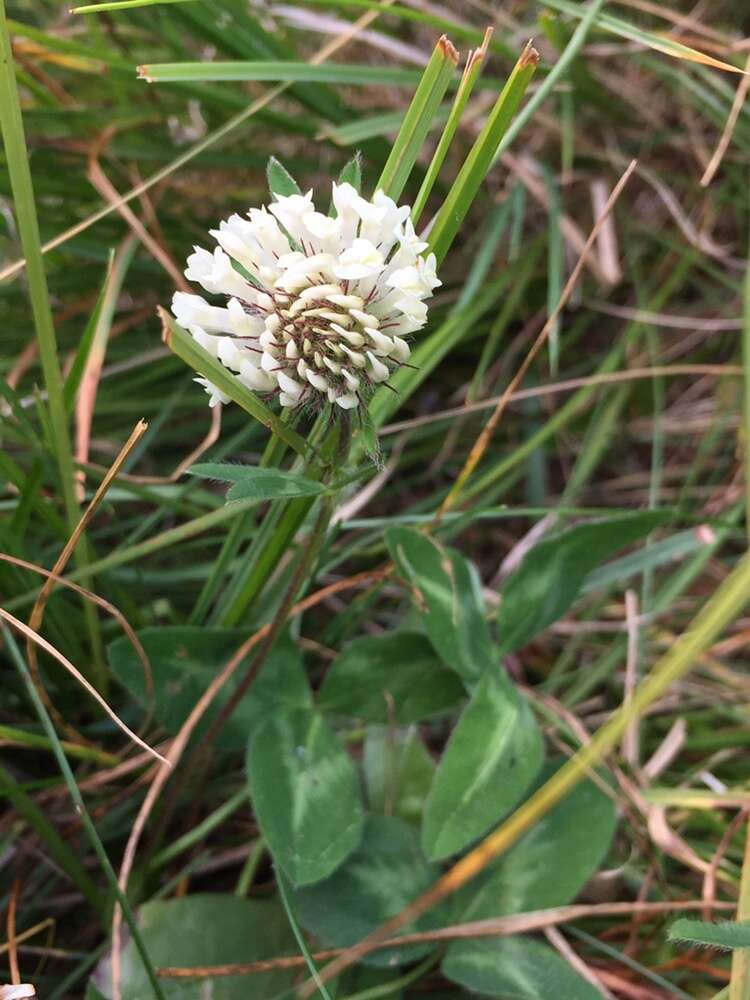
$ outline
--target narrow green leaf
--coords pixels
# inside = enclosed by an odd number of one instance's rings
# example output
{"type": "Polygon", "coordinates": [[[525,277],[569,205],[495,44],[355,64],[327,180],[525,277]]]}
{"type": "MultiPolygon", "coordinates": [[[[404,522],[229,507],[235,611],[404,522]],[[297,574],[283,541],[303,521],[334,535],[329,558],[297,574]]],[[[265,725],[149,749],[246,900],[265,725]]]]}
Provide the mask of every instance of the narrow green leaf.
{"type": "Polygon", "coordinates": [[[498,820],[516,806],[537,774],[543,760],[543,741],[535,719],[527,703],[500,667],[487,670],[477,686],[471,700],[462,713],[443,753],[426,804],[422,837],[425,854],[434,861],[459,852],[485,833],[498,820]]]}
{"type": "Polygon", "coordinates": [[[201,463],[189,468],[189,473],[200,477],[234,484],[227,493],[227,501],[250,500],[264,501],[273,499],[316,495],[325,491],[326,487],[322,484],[302,475],[276,469],[220,463],[201,463]]]}
{"type": "Polygon", "coordinates": [[[738,922],[730,921],[719,923],[713,923],[687,918],[680,918],[671,925],[668,930],[668,936],[670,940],[683,942],[728,950],[750,948],[750,922],[738,922]]]}
{"type": "Polygon", "coordinates": [[[469,99],[480,73],[491,35],[491,29],[488,29],[481,47],[470,54],[446,123],[424,179],[412,208],[412,221],[416,227],[436,181],[469,99]]]}
{"type": "Polygon", "coordinates": [[[455,941],[450,944],[441,968],[446,978],[484,996],[497,997],[503,1000],[548,1000],[555,997],[567,1000],[601,1000],[602,994],[576,971],[548,945],[529,937],[513,937],[455,941]]]}
{"type": "Polygon", "coordinates": [[[10,182],[16,221],[25,259],[29,295],[47,396],[54,447],[68,522],[71,530],[76,526],[80,514],[76,498],[72,448],[63,392],[63,382],[41,245],[34,191],[15,74],[14,60],[5,11],[5,0],[0,0],[0,125],[2,129],[7,175],[10,182]]]}
{"type": "Polygon", "coordinates": [[[269,159],[266,170],[268,187],[272,195],[282,196],[298,195],[302,193],[300,188],[296,181],[283,165],[277,158],[272,156],[269,159]]]}
{"type": "Polygon", "coordinates": [[[399,572],[416,589],[416,606],[434,648],[445,664],[461,676],[465,682],[472,683],[497,666],[498,658],[485,617],[479,580],[475,568],[455,550],[444,547],[434,539],[414,530],[397,527],[387,532],[386,541],[399,572]]]}
{"type": "Polygon", "coordinates": [[[419,83],[420,71],[385,66],[324,63],[319,64],[284,60],[280,61],[213,61],[149,64],[137,67],[139,78],[155,83],[212,81],[218,82],[259,81],[342,84],[357,86],[380,85],[400,86],[407,88],[419,83]]]}
{"type": "Polygon", "coordinates": [[[172,316],[160,307],[158,311],[163,327],[163,339],[167,346],[191,368],[207,378],[249,414],[272,431],[299,454],[304,455],[308,453],[309,445],[303,438],[291,429],[248,389],[229,373],[219,361],[198,345],[188,332],[178,325],[172,316]]]}
{"type": "MultiPolygon", "coordinates": [[[[434,882],[438,870],[425,860],[420,850],[418,835],[414,828],[396,817],[370,816],[367,820],[361,845],[335,874],[322,883],[296,891],[292,896],[295,911],[302,924],[320,940],[324,947],[346,947],[352,945],[399,911],[434,882]]],[[[373,952],[366,957],[367,965],[390,966],[413,961],[430,951],[431,945],[427,944],[373,952]]],[[[432,914],[418,923],[420,930],[436,925],[436,915],[432,914]]]]}
{"type": "Polygon", "coordinates": [[[459,229],[483,181],[491,167],[498,147],[518,108],[539,62],[538,53],[528,44],[513,69],[484,126],[467,157],[436,218],[429,235],[430,250],[435,253],[439,264],[443,260],[459,229]]]}
{"type": "Polygon", "coordinates": [[[401,127],[376,186],[395,200],[399,199],[440,106],[443,97],[453,76],[458,60],[458,53],[445,35],[438,41],[403,120],[401,127]]]}
{"type": "Polygon", "coordinates": [[[356,638],[336,659],[327,672],[319,694],[319,707],[325,712],[351,716],[375,722],[388,722],[392,715],[400,725],[420,721],[457,704],[464,695],[463,687],[455,674],[444,667],[426,637],[418,633],[398,631],[381,636],[356,638]]]}
{"type": "Polygon", "coordinates": [[[293,709],[270,714],[252,735],[248,746],[247,771],[252,802],[261,831],[276,861],[295,887],[317,882],[330,875],[358,845],[362,836],[363,810],[358,776],[353,763],[322,716],[313,710],[293,709]]]}
{"type": "Polygon", "coordinates": [[[589,573],[621,548],[644,537],[657,527],[674,518],[672,512],[654,511],[628,513],[614,517],[577,525],[537,544],[527,553],[520,565],[508,578],[503,587],[497,628],[500,640],[500,651],[504,654],[518,648],[561,617],[577,598],[589,573]]]}

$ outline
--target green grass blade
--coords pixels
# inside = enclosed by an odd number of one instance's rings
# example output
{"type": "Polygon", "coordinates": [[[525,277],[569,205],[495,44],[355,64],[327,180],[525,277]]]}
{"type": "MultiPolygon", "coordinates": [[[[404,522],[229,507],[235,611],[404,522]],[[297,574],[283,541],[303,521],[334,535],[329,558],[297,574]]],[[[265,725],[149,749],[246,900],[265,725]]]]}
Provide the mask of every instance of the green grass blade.
{"type": "MultiPolygon", "coordinates": [[[[75,530],[80,514],[75,491],[75,476],[72,448],[64,395],[64,385],[59,361],[56,336],[50,303],[27,147],[14,69],[14,60],[5,11],[5,0],[0,0],[0,122],[18,229],[27,266],[27,279],[47,398],[49,435],[58,467],[62,493],[70,534],[75,530]]],[[[106,690],[107,679],[98,620],[93,608],[85,601],[83,610],[92,652],[89,672],[101,690],[106,690]]],[[[88,560],[88,544],[83,536],[76,547],[75,558],[78,566],[85,566],[88,560]]]]}
{"type": "Polygon", "coordinates": [[[538,64],[539,56],[529,44],[518,60],[482,130],[467,157],[436,218],[429,237],[431,251],[435,253],[439,264],[447,253],[475,197],[491,166],[501,140],[506,132],[519,106],[538,64]]]}
{"type": "Polygon", "coordinates": [[[440,106],[441,101],[453,76],[458,60],[458,53],[446,36],[442,36],[437,43],[404,118],[396,140],[376,186],[397,201],[402,192],[440,106]]]}
{"type": "Polygon", "coordinates": [[[424,179],[412,208],[412,221],[416,227],[436,181],[445,158],[482,67],[492,31],[488,29],[481,47],[470,53],[446,124],[424,179]]]}
{"type": "Polygon", "coordinates": [[[24,129],[14,71],[14,62],[5,12],[5,0],[0,0],[0,120],[20,239],[27,264],[27,276],[32,309],[49,408],[55,453],[59,469],[63,496],[71,529],[77,522],[79,514],[75,493],[72,451],[63,395],[63,382],[43,260],[37,215],[24,129]]]}
{"type": "MultiPolygon", "coordinates": [[[[618,36],[674,58],[720,69],[729,72],[741,74],[743,70],[739,67],[715,58],[688,46],[666,35],[645,30],[624,20],[603,13],[596,20],[597,26],[618,36]]],[[[579,18],[587,16],[586,9],[567,0],[545,0],[547,6],[579,18]]]]}
{"type": "Polygon", "coordinates": [[[151,83],[189,82],[202,81],[225,82],[255,81],[309,83],[322,83],[357,86],[382,85],[412,87],[421,80],[420,71],[390,67],[382,67],[364,64],[317,64],[284,60],[280,61],[215,61],[149,64],[138,66],[138,77],[151,83]]]}

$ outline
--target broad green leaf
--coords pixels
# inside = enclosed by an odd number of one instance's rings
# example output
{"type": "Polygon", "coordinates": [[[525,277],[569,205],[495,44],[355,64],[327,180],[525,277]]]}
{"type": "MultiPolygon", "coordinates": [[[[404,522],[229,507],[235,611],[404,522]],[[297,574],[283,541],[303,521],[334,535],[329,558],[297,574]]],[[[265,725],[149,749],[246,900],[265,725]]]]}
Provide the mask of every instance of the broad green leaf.
{"type": "Polygon", "coordinates": [[[644,537],[674,516],[671,512],[653,511],[629,513],[592,522],[579,524],[537,544],[527,553],[520,565],[508,578],[503,588],[498,621],[498,630],[501,652],[505,654],[523,645],[548,626],[559,619],[578,597],[589,574],[618,550],[644,537]]]}
{"type": "Polygon", "coordinates": [[[361,153],[357,152],[345,165],[342,169],[339,175],[338,182],[340,184],[348,183],[359,192],[362,186],[362,158],[361,153]]]}
{"type": "Polygon", "coordinates": [[[302,193],[300,188],[296,181],[279,160],[272,156],[269,159],[266,170],[268,186],[272,195],[283,197],[293,195],[298,195],[302,193]]]}
{"type": "MultiPolygon", "coordinates": [[[[153,627],[139,632],[139,637],[149,658],[153,674],[153,709],[155,718],[170,735],[176,733],[204,691],[236,650],[247,638],[247,630],[198,627],[153,627]]],[[[239,750],[246,746],[248,737],[266,716],[283,707],[310,707],[311,693],[298,650],[289,635],[282,635],[275,644],[257,678],[221,731],[217,743],[226,749],[239,750]]],[[[114,676],[147,711],[151,704],[142,665],[126,636],[113,641],[108,648],[108,660],[114,676]]],[[[241,666],[235,676],[223,687],[198,728],[197,737],[207,728],[231,695],[243,671],[241,666]]]]}
{"type": "MultiPolygon", "coordinates": [[[[586,780],[573,789],[559,804],[541,818],[517,844],[457,895],[457,919],[471,921],[561,906],[571,902],[600,867],[610,847],[617,821],[615,803],[593,780],[586,780]]],[[[557,769],[560,761],[544,765],[537,784],[543,784],[557,769]]]]}
{"type": "Polygon", "coordinates": [[[357,717],[374,722],[387,722],[392,717],[399,725],[419,721],[457,704],[464,695],[463,687],[456,675],[445,668],[425,636],[419,633],[397,632],[383,636],[358,638],[346,647],[329,669],[319,693],[319,706],[324,711],[357,717]]]}
{"type": "Polygon", "coordinates": [[[450,944],[442,964],[442,973],[449,979],[477,993],[506,1000],[601,1000],[601,993],[577,972],[549,946],[535,939],[523,936],[454,941],[450,944]]]}
{"type": "Polygon", "coordinates": [[[368,805],[372,812],[396,815],[416,825],[420,824],[427,795],[433,781],[436,765],[421,739],[416,726],[403,730],[378,725],[368,726],[364,745],[363,762],[363,771],[366,784],[368,805]]]}
{"type": "Polygon", "coordinates": [[[668,936],[670,940],[727,950],[750,948],[750,922],[727,921],[719,923],[714,923],[687,918],[680,918],[669,927],[668,936]]]}
{"type": "MultiPolygon", "coordinates": [[[[360,940],[387,919],[397,913],[435,881],[439,871],[424,859],[419,847],[418,834],[411,826],[396,817],[370,816],[366,822],[361,846],[334,875],[318,885],[295,891],[292,900],[295,914],[306,929],[315,934],[324,947],[347,947],[360,940]]],[[[431,949],[430,944],[372,952],[364,959],[368,964],[386,966],[412,961],[431,949]]],[[[421,929],[437,926],[440,915],[433,913],[416,924],[421,929]]]]}
{"type": "Polygon", "coordinates": [[[543,743],[536,721],[527,703],[500,667],[487,671],[475,689],[471,700],[462,713],[443,753],[426,804],[422,837],[423,846],[428,858],[439,859],[457,853],[488,831],[490,827],[518,803],[537,774],[543,759],[543,743]]]}
{"type": "Polygon", "coordinates": [[[201,477],[235,484],[228,490],[226,497],[228,501],[234,501],[250,499],[260,501],[282,498],[308,496],[319,494],[325,491],[326,487],[322,484],[302,475],[275,469],[224,463],[201,463],[189,468],[189,473],[201,477]]]}
{"type": "Polygon", "coordinates": [[[292,709],[270,713],[251,738],[248,749],[247,770],[252,802],[261,831],[275,859],[295,886],[318,882],[332,873],[358,845],[362,834],[363,812],[359,780],[354,764],[321,714],[309,709],[292,709]]]}
{"type": "MultiPolygon", "coordinates": [[[[294,950],[295,944],[284,912],[276,902],[249,900],[227,894],[211,893],[145,903],[138,912],[138,921],[152,961],[156,967],[218,965],[271,958],[294,950]]],[[[201,1000],[210,996],[212,1000],[246,1000],[248,993],[248,977],[218,977],[214,979],[162,979],[161,983],[167,1000],[201,1000]]],[[[145,1000],[153,995],[131,939],[124,947],[122,970],[122,1000],[145,1000]]],[[[294,973],[275,971],[253,979],[252,1000],[276,997],[290,987],[294,973]]],[[[108,957],[100,962],[92,976],[88,996],[111,997],[110,961],[108,957]]]]}
{"type": "Polygon", "coordinates": [[[446,665],[455,671],[468,683],[476,682],[487,670],[495,667],[498,659],[485,617],[479,580],[475,570],[457,551],[443,546],[433,538],[407,528],[393,528],[386,534],[387,545],[399,571],[417,590],[416,602],[429,637],[435,649],[446,665]]]}

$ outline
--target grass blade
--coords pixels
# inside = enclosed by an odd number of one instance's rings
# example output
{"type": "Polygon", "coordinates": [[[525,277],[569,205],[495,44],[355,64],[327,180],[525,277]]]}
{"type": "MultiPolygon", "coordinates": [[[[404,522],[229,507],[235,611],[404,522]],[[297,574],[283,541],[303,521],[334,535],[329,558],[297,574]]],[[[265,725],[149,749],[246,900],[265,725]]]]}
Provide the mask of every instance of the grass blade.
{"type": "MultiPolygon", "coordinates": [[[[675,58],[743,75],[744,69],[715,58],[688,46],[665,34],[651,32],[640,28],[626,21],[607,14],[603,14],[597,17],[597,25],[613,34],[675,58]]],[[[567,0],[545,0],[546,5],[552,8],[579,18],[587,16],[586,9],[567,0]]]]}
{"type": "Polygon", "coordinates": [[[74,472],[71,443],[63,393],[63,382],[42,254],[35,200],[14,69],[14,62],[5,11],[5,0],[0,0],[0,120],[20,239],[26,260],[29,291],[51,421],[54,450],[58,465],[64,501],[71,529],[77,523],[78,513],[74,484],[74,472]]]}
{"type": "Polygon", "coordinates": [[[280,61],[225,61],[181,62],[142,65],[138,67],[138,77],[151,83],[188,82],[202,81],[223,82],[256,81],[278,82],[343,84],[355,86],[380,85],[411,87],[420,82],[421,76],[418,70],[351,64],[317,64],[284,60],[280,61]]]}
{"type": "Polygon", "coordinates": [[[458,53],[446,36],[442,36],[438,41],[404,118],[396,140],[376,186],[396,201],[400,196],[433,122],[457,65],[458,53]]]}
{"type": "Polygon", "coordinates": [[[488,28],[480,48],[470,53],[446,124],[419,192],[412,208],[412,221],[416,226],[436,181],[445,158],[482,67],[492,34],[492,29],[488,28]]]}
{"type": "Polygon", "coordinates": [[[529,43],[519,58],[481,132],[468,155],[438,214],[430,233],[430,250],[435,253],[439,264],[443,260],[492,164],[499,145],[517,110],[539,62],[539,56],[529,43]]]}

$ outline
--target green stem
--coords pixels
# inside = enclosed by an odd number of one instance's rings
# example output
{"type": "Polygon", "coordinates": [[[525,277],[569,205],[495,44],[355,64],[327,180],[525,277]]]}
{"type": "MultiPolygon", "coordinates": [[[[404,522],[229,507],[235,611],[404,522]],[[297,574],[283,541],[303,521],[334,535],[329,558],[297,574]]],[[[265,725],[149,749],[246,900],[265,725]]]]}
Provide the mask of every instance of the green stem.
{"type": "Polygon", "coordinates": [[[277,885],[284,910],[295,938],[308,967],[311,976],[321,996],[326,1000],[333,1000],[320,977],[318,968],[308,948],[301,930],[292,910],[288,897],[284,877],[279,869],[277,869],[276,876],[277,885]]]}

